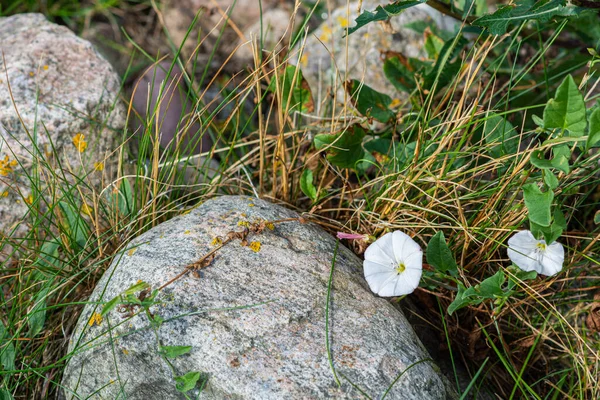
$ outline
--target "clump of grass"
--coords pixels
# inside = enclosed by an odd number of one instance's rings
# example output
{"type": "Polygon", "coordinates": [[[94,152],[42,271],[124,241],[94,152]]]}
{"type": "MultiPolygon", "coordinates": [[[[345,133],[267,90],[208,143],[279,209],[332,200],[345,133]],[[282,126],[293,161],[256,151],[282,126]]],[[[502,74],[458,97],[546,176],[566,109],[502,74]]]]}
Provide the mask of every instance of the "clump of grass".
{"type": "MultiPolygon", "coordinates": [[[[562,24],[536,49],[528,48],[528,60],[519,60],[519,43],[509,38],[479,38],[459,55],[462,66],[444,87],[429,92],[412,93],[422,99],[418,108],[406,102],[394,108],[395,122],[382,128],[347,104],[338,107],[329,96],[313,107],[327,114],[305,119],[295,111],[291,91],[270,82],[279,82],[287,63],[282,54],[262,55],[255,48],[256,64],[243,80],[230,82],[214,110],[204,106],[204,74],[186,74],[189,99],[198,107],[203,135],[210,135],[215,145],[202,155],[188,156],[184,150],[168,153],[160,151],[152,109],[139,136],[139,150],[130,152],[131,132],[125,131],[119,177],[100,188],[67,179],[43,162],[34,179],[50,189],[37,192],[33,204],[47,204],[45,215],[33,211],[25,218],[32,228],[28,236],[19,242],[5,238],[19,255],[1,265],[0,313],[3,369],[1,388],[16,398],[53,398],[60,385],[61,372],[68,358],[66,346],[81,309],[105,269],[130,240],[154,226],[217,194],[243,194],[260,196],[307,213],[328,231],[352,231],[377,237],[390,230],[402,229],[424,245],[436,232],[443,231],[459,267],[458,281],[468,288],[501,270],[511,275],[505,243],[513,231],[526,227],[527,213],[522,197],[522,185],[541,173],[528,163],[532,153],[539,149],[544,135],[532,122],[532,114],[539,114],[566,73],[592,78],[595,72],[582,61],[575,63],[560,52],[550,63],[546,53],[558,51],[551,45],[564,28],[562,24]],[[376,133],[362,144],[379,137],[389,138],[389,146],[373,152],[372,166],[359,172],[337,166],[327,156],[336,144],[316,150],[312,140],[317,133],[340,134],[356,125],[376,133]],[[512,122],[519,132],[519,145],[514,153],[493,156],[493,146],[481,137],[481,126],[491,119],[492,111],[512,122]],[[182,161],[202,166],[201,159],[215,158],[221,165],[214,178],[200,176],[190,185],[179,165],[182,161]],[[309,196],[302,190],[301,177],[310,169],[316,196],[309,196]],[[250,114],[244,104],[251,98],[259,99],[250,114]],[[227,119],[218,121],[219,109],[230,107],[227,119]]],[[[599,366],[598,329],[586,322],[597,303],[600,227],[593,222],[599,203],[599,152],[575,153],[569,173],[561,173],[556,204],[567,216],[568,228],[561,239],[567,250],[564,272],[557,276],[519,282],[516,292],[500,308],[491,301],[464,308],[449,316],[446,310],[457,294],[456,285],[433,279],[424,282],[411,299],[418,305],[414,316],[430,327],[445,346],[443,353],[456,364],[464,364],[473,380],[468,390],[481,389],[502,398],[598,398],[599,366]]],[[[173,59],[186,70],[195,60],[180,59],[178,49],[173,48],[173,59]]],[[[365,244],[348,242],[359,255],[365,244]]],[[[159,61],[145,55],[147,64],[159,61]]]]}

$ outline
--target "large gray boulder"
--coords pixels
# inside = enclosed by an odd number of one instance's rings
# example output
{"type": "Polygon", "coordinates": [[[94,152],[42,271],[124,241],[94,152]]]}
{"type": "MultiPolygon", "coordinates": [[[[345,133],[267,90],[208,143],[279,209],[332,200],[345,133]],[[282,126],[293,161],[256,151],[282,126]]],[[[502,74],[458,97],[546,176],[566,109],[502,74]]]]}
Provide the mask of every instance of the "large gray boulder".
{"type": "Polygon", "coordinates": [[[326,346],[326,301],[335,240],[315,224],[298,222],[296,213],[261,200],[245,197],[226,196],[210,200],[188,213],[157,226],[133,241],[117,256],[98,284],[80,318],[69,347],[70,360],[64,373],[62,398],[180,399],[173,376],[199,370],[208,379],[200,398],[235,399],[285,399],[360,398],[359,388],[373,398],[378,398],[393,385],[386,399],[448,399],[454,396],[402,313],[386,300],[373,296],[363,278],[361,261],[347,248],[340,246],[335,265],[329,324],[332,361],[341,383],[337,386],[329,364],[326,346]],[[163,289],[157,297],[160,303],[149,310],[165,321],[155,334],[146,315],[116,308],[99,321],[98,314],[103,304],[139,281],[147,282],[153,288],[159,288],[214,248],[217,240],[256,221],[273,221],[291,218],[296,219],[267,226],[262,233],[248,235],[246,247],[237,238],[217,251],[214,260],[196,276],[189,273],[163,289]],[[157,336],[163,346],[192,346],[190,353],[170,360],[173,372],[157,352],[157,336]]]}
{"type": "MultiPolygon", "coordinates": [[[[34,166],[38,164],[38,172],[43,171],[42,184],[52,186],[50,170],[57,167],[60,161],[62,171],[73,181],[84,179],[79,187],[99,182],[113,171],[118,155],[115,151],[122,142],[122,129],[125,125],[125,109],[119,100],[120,80],[110,65],[96,51],[90,43],[78,37],[68,29],[50,22],[42,14],[22,14],[0,19],[0,53],[4,58],[0,60],[0,241],[3,233],[8,236],[21,237],[29,228],[22,220],[33,198],[30,175],[35,181],[34,166]]],[[[46,186],[36,188],[45,193],[46,186]]]]}

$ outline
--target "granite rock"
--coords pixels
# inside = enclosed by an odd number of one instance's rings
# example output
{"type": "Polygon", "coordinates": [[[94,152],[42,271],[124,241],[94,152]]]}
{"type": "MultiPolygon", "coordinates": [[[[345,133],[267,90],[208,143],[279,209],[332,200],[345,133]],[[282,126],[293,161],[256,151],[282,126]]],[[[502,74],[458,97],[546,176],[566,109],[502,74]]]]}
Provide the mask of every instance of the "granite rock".
{"type": "Polygon", "coordinates": [[[391,386],[388,399],[449,399],[455,396],[436,366],[429,361],[429,356],[402,313],[389,302],[372,294],[363,278],[361,261],[347,248],[340,246],[336,259],[330,308],[330,330],[331,356],[342,386],[336,385],[327,356],[325,315],[327,291],[336,240],[316,225],[298,222],[296,213],[262,200],[239,196],[225,196],[209,200],[190,212],[159,225],[132,241],[115,259],[99,282],[81,316],[69,347],[70,359],[64,373],[62,398],[116,398],[120,395],[130,399],[179,399],[183,396],[176,391],[173,376],[199,370],[207,380],[200,398],[235,399],[278,399],[357,398],[361,395],[349,381],[374,398],[378,398],[391,386]],[[155,334],[145,314],[124,312],[116,307],[99,322],[93,316],[101,310],[102,305],[140,280],[157,289],[179,274],[184,268],[214,248],[216,238],[225,238],[229,232],[242,230],[249,222],[294,219],[265,228],[262,233],[249,235],[247,247],[237,238],[217,251],[214,260],[195,277],[191,273],[166,286],[157,296],[158,304],[151,307],[149,311],[165,320],[155,334]],[[171,360],[173,372],[159,355],[157,336],[162,346],[192,346],[189,353],[171,360]],[[393,381],[406,370],[393,386],[393,381]]]}
{"type": "MultiPolygon", "coordinates": [[[[317,29],[309,34],[305,41],[301,41],[302,51],[292,55],[291,61],[299,65],[313,92],[320,99],[335,87],[340,99],[344,99],[343,88],[344,82],[350,79],[356,79],[376,90],[395,98],[403,96],[387,80],[383,72],[382,54],[388,51],[397,52],[407,57],[420,57],[425,55],[423,35],[404,26],[409,23],[421,20],[434,22],[441,29],[453,32],[459,25],[457,21],[424,4],[418,5],[410,8],[386,22],[370,23],[346,37],[346,30],[355,24],[355,20],[358,16],[359,2],[354,2],[347,5],[345,1],[340,1],[340,5],[332,11],[317,29]]],[[[361,11],[373,11],[383,2],[376,0],[363,0],[361,11]]]]}
{"type": "Polygon", "coordinates": [[[171,38],[177,47],[181,46],[185,58],[192,57],[197,59],[199,65],[207,66],[213,72],[223,68],[226,72],[234,73],[249,67],[254,68],[252,39],[262,40],[262,49],[268,51],[280,49],[287,45],[286,40],[293,33],[292,20],[294,9],[294,1],[290,0],[169,0],[164,3],[163,8],[164,23],[171,38]],[[198,17],[194,25],[194,19],[198,17]]]}
{"type": "MultiPolygon", "coordinates": [[[[122,142],[122,129],[125,124],[125,110],[118,97],[121,82],[110,65],[100,56],[89,42],[79,38],[68,29],[50,22],[42,14],[21,14],[0,19],[0,52],[5,56],[0,66],[0,232],[13,237],[22,237],[29,227],[22,220],[33,197],[30,180],[27,176],[32,174],[36,162],[47,161],[49,168],[55,168],[60,161],[63,171],[74,179],[83,178],[85,183],[94,184],[109,176],[116,162],[115,151],[122,142]],[[93,168],[97,163],[101,163],[105,168],[93,168]]],[[[42,185],[39,190],[46,191],[42,185]]]]}

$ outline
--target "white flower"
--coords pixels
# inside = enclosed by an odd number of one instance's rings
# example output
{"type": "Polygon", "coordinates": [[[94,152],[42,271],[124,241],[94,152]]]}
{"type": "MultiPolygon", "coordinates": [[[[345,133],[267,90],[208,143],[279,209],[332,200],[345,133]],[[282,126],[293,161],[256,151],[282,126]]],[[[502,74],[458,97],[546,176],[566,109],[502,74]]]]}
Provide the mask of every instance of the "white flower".
{"type": "Polygon", "coordinates": [[[548,246],[544,240],[537,240],[529,230],[524,230],[517,233],[508,240],[508,256],[512,262],[524,271],[536,271],[540,274],[551,276],[556,274],[561,271],[564,260],[564,248],[560,243],[554,242],[548,246]]]}
{"type": "Polygon", "coordinates": [[[384,235],[369,246],[365,251],[364,272],[365,277],[372,291],[380,296],[390,297],[403,295],[411,293],[418,287],[421,278],[423,253],[419,245],[403,232],[396,231],[384,235]]]}

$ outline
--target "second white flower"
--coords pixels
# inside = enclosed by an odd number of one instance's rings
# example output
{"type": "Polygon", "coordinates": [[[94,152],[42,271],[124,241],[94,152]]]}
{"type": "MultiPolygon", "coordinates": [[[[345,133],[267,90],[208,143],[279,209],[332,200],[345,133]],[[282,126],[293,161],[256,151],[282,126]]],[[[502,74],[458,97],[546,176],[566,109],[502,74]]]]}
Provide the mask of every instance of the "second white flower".
{"type": "Polygon", "coordinates": [[[554,242],[548,245],[544,240],[537,240],[529,230],[526,230],[518,232],[508,240],[508,256],[512,262],[524,271],[536,271],[540,274],[550,276],[554,275],[561,271],[564,261],[564,248],[560,243],[554,242]]]}

